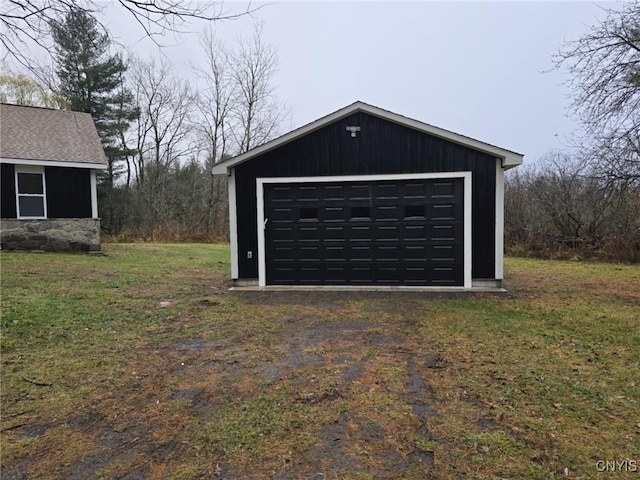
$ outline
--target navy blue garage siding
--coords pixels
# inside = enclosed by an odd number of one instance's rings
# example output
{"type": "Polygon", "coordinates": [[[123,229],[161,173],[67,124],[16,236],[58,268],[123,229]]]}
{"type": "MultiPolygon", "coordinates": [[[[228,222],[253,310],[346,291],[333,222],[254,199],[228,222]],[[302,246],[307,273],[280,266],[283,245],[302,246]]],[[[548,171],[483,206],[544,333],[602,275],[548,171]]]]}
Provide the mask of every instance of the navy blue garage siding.
{"type": "Polygon", "coordinates": [[[270,177],[372,175],[472,171],[472,278],[495,278],[495,207],[496,157],[377,117],[363,112],[357,112],[311,133],[235,167],[238,226],[238,256],[239,278],[248,279],[258,278],[256,212],[256,177],[270,177]],[[346,129],[350,125],[360,126],[361,130],[354,139],[346,129]],[[253,258],[247,259],[246,251],[253,251],[253,258]]]}

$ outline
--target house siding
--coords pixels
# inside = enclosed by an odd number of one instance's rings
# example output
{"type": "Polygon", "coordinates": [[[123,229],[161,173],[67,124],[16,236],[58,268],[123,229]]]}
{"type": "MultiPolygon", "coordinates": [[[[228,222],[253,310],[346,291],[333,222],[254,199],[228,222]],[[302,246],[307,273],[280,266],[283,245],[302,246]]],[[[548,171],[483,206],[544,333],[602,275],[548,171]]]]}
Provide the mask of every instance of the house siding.
{"type": "Polygon", "coordinates": [[[13,164],[8,164],[2,163],[0,166],[0,186],[1,190],[0,207],[0,218],[17,218],[15,183],[15,168],[13,164]]]}
{"type": "MultiPolygon", "coordinates": [[[[47,209],[47,218],[92,218],[90,170],[65,167],[45,167],[45,173],[47,209]]],[[[2,162],[1,167],[1,218],[12,219],[17,218],[15,181],[15,165],[2,162]]]]}
{"type": "Polygon", "coordinates": [[[496,157],[450,141],[409,128],[364,112],[357,112],[235,167],[238,240],[238,275],[240,279],[254,279],[258,277],[258,267],[256,178],[267,177],[329,176],[453,172],[472,171],[472,278],[495,278],[495,231],[496,157]],[[345,128],[352,125],[361,127],[355,138],[345,128]],[[249,251],[253,252],[252,259],[246,258],[249,251]]]}
{"type": "Polygon", "coordinates": [[[47,209],[49,218],[92,218],[91,200],[90,170],[64,167],[45,167],[45,175],[47,187],[47,209]]]}

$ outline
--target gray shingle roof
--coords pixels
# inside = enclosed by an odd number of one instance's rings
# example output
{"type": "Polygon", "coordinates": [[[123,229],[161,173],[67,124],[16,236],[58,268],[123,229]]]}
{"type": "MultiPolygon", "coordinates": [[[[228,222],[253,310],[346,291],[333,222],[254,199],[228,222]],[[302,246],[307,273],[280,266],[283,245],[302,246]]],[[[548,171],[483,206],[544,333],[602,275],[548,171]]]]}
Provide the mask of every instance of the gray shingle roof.
{"type": "Polygon", "coordinates": [[[107,164],[107,160],[103,150],[91,114],[85,113],[7,104],[0,104],[0,157],[4,159],[12,159],[77,163],[107,164]]]}

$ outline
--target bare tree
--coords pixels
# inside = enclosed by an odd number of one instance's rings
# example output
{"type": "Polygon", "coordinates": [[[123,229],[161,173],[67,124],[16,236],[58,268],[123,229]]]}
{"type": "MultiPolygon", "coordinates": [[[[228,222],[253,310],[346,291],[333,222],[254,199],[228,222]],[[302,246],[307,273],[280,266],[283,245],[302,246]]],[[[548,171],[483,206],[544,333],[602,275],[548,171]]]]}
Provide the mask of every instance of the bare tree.
{"type": "Polygon", "coordinates": [[[583,147],[591,152],[591,158],[597,162],[598,169],[618,178],[640,179],[640,1],[636,0],[629,3],[623,3],[619,10],[606,9],[606,18],[600,24],[593,26],[579,39],[565,43],[554,58],[556,67],[566,69],[571,76],[568,82],[573,96],[572,110],[582,121],[586,134],[583,147]]]}
{"type": "MultiPolygon", "coordinates": [[[[5,57],[13,57],[16,61],[31,70],[38,70],[37,66],[24,52],[26,47],[34,45],[46,51],[50,22],[65,15],[70,10],[83,11],[92,16],[100,14],[101,8],[99,3],[89,0],[0,0],[0,43],[4,47],[5,57]]],[[[258,9],[249,4],[246,9],[234,10],[227,9],[223,2],[205,2],[186,0],[118,0],[118,4],[134,18],[146,35],[155,40],[169,31],[179,33],[184,32],[190,20],[215,21],[233,19],[253,13],[258,9]]]]}
{"type": "Polygon", "coordinates": [[[206,62],[196,67],[195,70],[201,82],[197,104],[199,115],[196,127],[203,141],[206,159],[204,163],[204,168],[208,178],[202,193],[203,208],[199,226],[203,225],[208,232],[220,225],[220,216],[224,209],[220,207],[225,203],[226,189],[226,184],[225,180],[210,174],[213,165],[228,155],[227,150],[233,124],[232,113],[237,95],[236,87],[232,73],[232,58],[223,43],[215,37],[213,30],[210,26],[202,33],[200,42],[206,57],[206,62]]]}
{"type": "Polygon", "coordinates": [[[172,74],[170,65],[164,60],[157,62],[153,60],[145,61],[138,59],[132,62],[134,93],[140,114],[136,127],[137,144],[135,161],[138,187],[146,193],[147,207],[152,209],[156,220],[161,222],[166,220],[171,199],[167,197],[167,182],[172,168],[182,159],[186,160],[195,151],[191,131],[191,111],[195,99],[188,81],[178,79],[172,74]]]}
{"type": "MultiPolygon", "coordinates": [[[[233,154],[244,152],[273,138],[286,115],[286,109],[276,100],[273,76],[277,67],[277,57],[274,49],[261,40],[261,27],[257,26],[251,39],[241,39],[230,49],[216,38],[211,28],[204,31],[201,37],[201,45],[206,56],[206,62],[194,68],[200,80],[197,105],[199,115],[196,123],[205,155],[205,171],[210,172],[215,163],[233,154]]],[[[208,182],[202,190],[203,209],[199,229],[203,224],[206,230],[210,231],[226,224],[226,179],[212,176],[208,173],[208,182]]]]}
{"type": "Polygon", "coordinates": [[[622,182],[612,182],[593,173],[592,165],[580,157],[572,156],[552,151],[534,164],[511,171],[506,175],[505,192],[505,222],[508,250],[520,253],[524,250],[539,255],[553,255],[557,252],[573,252],[580,255],[584,253],[607,256],[612,258],[635,261],[640,257],[640,229],[637,222],[640,206],[638,193],[630,192],[622,182]]]}
{"type": "Polygon", "coordinates": [[[252,38],[240,38],[233,53],[232,74],[237,90],[237,98],[233,110],[237,125],[233,130],[234,137],[240,152],[245,152],[274,138],[280,126],[287,116],[286,108],[276,99],[273,78],[278,66],[278,59],[275,49],[262,41],[262,25],[257,24],[252,38]]]}
{"type": "Polygon", "coordinates": [[[231,122],[231,115],[237,93],[232,74],[232,60],[224,44],[216,38],[213,30],[210,26],[201,34],[200,43],[206,56],[206,63],[194,68],[202,84],[196,105],[200,114],[199,121],[197,125],[198,130],[204,139],[208,149],[208,156],[211,162],[217,162],[227,153],[228,141],[230,134],[231,122]]]}
{"type": "Polygon", "coordinates": [[[541,165],[529,188],[533,197],[544,212],[559,240],[564,242],[597,241],[603,232],[602,226],[611,207],[616,197],[606,184],[601,182],[591,174],[590,165],[577,158],[562,153],[551,153],[539,160],[541,165]]]}

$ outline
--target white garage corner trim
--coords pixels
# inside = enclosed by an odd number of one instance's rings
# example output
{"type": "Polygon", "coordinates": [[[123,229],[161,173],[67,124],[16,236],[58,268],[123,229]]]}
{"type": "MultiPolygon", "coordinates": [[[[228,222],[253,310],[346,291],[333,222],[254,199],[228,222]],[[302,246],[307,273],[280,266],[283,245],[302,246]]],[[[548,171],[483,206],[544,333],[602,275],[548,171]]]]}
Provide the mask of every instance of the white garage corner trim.
{"type": "Polygon", "coordinates": [[[228,179],[229,212],[230,240],[231,266],[231,277],[233,280],[237,280],[239,275],[238,256],[238,237],[236,193],[235,169],[231,169],[228,179]]]}
{"type": "Polygon", "coordinates": [[[498,158],[496,168],[496,178],[495,223],[495,278],[498,282],[503,280],[503,269],[504,261],[503,257],[504,253],[504,171],[501,160],[498,158]]]}
{"type": "MultiPolygon", "coordinates": [[[[464,178],[464,286],[459,288],[472,288],[471,272],[472,264],[472,202],[471,187],[472,173],[466,170],[465,172],[449,172],[418,174],[372,175],[330,176],[296,177],[273,177],[256,179],[258,250],[258,285],[266,288],[266,264],[264,198],[264,184],[282,184],[315,182],[366,182],[392,180],[437,179],[464,178]]],[[[230,200],[230,223],[235,226],[235,212],[231,218],[231,204],[235,205],[235,187],[233,193],[233,202],[230,200]]],[[[232,246],[234,241],[233,226],[231,236],[232,246]]],[[[230,195],[232,191],[230,179],[229,189],[230,195]]],[[[237,269],[237,250],[235,256],[237,269]]],[[[232,254],[232,273],[233,271],[233,252],[232,254]]],[[[405,287],[410,288],[424,288],[422,287],[405,287]]]]}

